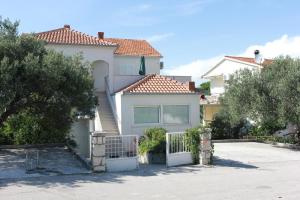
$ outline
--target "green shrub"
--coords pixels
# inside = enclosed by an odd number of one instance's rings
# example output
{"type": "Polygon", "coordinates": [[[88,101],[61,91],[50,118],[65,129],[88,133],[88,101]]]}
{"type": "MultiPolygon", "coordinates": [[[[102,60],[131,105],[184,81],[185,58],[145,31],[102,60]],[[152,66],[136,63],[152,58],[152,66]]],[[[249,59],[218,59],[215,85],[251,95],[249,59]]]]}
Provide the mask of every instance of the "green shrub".
{"type": "Polygon", "coordinates": [[[212,139],[238,139],[247,134],[249,130],[250,126],[248,122],[247,121],[242,119],[237,123],[233,125],[231,124],[231,120],[229,116],[229,113],[224,109],[220,110],[215,116],[210,124],[210,128],[212,129],[212,139]]]}
{"type": "Polygon", "coordinates": [[[166,152],[166,130],[162,128],[150,128],[145,130],[145,135],[140,138],[139,147],[139,152],[140,154],[151,153],[157,154],[161,153],[165,154],[166,152]]]}
{"type": "Polygon", "coordinates": [[[257,136],[257,141],[262,142],[270,142],[290,144],[297,144],[298,140],[297,141],[297,137],[293,136],[284,137],[274,136],[257,136]]]}
{"type": "Polygon", "coordinates": [[[264,122],[254,126],[252,126],[249,132],[249,135],[254,136],[270,136],[278,130],[285,129],[285,126],[282,125],[275,122],[264,122]]]}
{"type": "Polygon", "coordinates": [[[185,131],[186,135],[186,142],[189,149],[192,155],[193,163],[195,164],[199,164],[199,154],[200,138],[200,134],[202,133],[199,128],[190,128],[185,131]]]}
{"type": "Polygon", "coordinates": [[[13,116],[9,118],[2,128],[0,135],[5,136],[6,140],[1,142],[0,144],[34,144],[57,143],[63,143],[66,141],[66,137],[70,127],[69,122],[65,119],[61,119],[59,115],[57,118],[54,118],[43,115],[34,114],[30,112],[23,112],[13,116]]]}
{"type": "Polygon", "coordinates": [[[5,133],[1,130],[0,131],[0,145],[10,145],[14,144],[13,138],[9,135],[5,133]]]}

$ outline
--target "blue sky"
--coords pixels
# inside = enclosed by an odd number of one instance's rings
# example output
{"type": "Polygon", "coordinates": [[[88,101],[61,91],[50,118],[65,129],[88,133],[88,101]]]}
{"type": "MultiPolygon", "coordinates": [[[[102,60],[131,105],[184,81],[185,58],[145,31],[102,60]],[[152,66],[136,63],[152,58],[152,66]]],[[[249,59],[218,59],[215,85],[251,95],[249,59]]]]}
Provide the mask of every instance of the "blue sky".
{"type": "Polygon", "coordinates": [[[20,32],[39,32],[61,27],[65,24],[70,24],[72,28],[93,35],[100,31],[104,31],[107,37],[133,38],[146,39],[163,54],[166,70],[173,73],[185,73],[189,75],[194,68],[202,68],[196,72],[201,73],[207,69],[223,55],[242,55],[252,52],[252,47],[259,47],[265,50],[265,55],[274,56],[285,53],[281,51],[273,52],[274,48],[285,49],[289,50],[291,44],[295,49],[290,53],[296,56],[300,55],[297,44],[300,34],[300,11],[300,1],[295,0],[177,0],[164,1],[160,0],[145,1],[139,0],[102,1],[90,0],[51,0],[46,1],[36,0],[1,0],[0,13],[2,17],[21,21],[20,32]],[[279,44],[274,46],[274,42],[279,44]]]}

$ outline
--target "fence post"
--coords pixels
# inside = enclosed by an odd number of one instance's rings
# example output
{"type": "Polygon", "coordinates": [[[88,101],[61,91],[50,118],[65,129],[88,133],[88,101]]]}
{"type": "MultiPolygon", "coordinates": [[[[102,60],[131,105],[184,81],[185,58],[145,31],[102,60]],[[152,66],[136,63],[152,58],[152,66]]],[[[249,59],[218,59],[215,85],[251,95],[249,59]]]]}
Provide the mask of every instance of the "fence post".
{"type": "Polygon", "coordinates": [[[200,164],[202,165],[206,165],[211,164],[212,151],[211,134],[211,129],[206,127],[204,133],[201,134],[200,149],[199,153],[200,155],[200,164]]]}
{"type": "Polygon", "coordinates": [[[91,151],[92,149],[91,156],[92,168],[94,172],[102,172],[106,171],[106,165],[105,161],[106,157],[105,152],[105,134],[97,133],[93,132],[95,133],[92,133],[92,146],[91,151]]]}
{"type": "Polygon", "coordinates": [[[170,152],[169,153],[170,149],[170,137],[169,139],[170,135],[169,133],[166,133],[166,167],[168,167],[168,159],[170,152]]]}

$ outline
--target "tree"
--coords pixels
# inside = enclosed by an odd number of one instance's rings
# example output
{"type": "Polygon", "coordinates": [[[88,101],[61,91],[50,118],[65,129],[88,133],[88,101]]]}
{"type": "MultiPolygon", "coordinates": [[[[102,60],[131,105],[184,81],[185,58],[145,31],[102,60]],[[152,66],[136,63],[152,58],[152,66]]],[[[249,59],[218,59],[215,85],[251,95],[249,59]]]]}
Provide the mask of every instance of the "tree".
{"type": "MultiPolygon", "coordinates": [[[[25,115],[33,119],[23,124],[32,128],[36,124],[45,129],[50,133],[54,130],[60,130],[62,135],[68,131],[73,118],[77,114],[92,115],[92,109],[95,104],[95,99],[93,95],[93,81],[90,72],[90,68],[88,63],[83,63],[81,56],[66,57],[62,54],[46,49],[44,43],[36,39],[33,34],[27,34],[19,35],[17,31],[18,26],[18,22],[13,23],[8,20],[0,20],[0,128],[2,131],[6,128],[17,128],[12,125],[13,118],[24,119],[25,115]]],[[[20,131],[23,127],[18,127],[20,131]]]]}
{"type": "Polygon", "coordinates": [[[203,92],[208,95],[210,94],[210,82],[208,81],[209,82],[204,82],[200,84],[200,88],[199,86],[201,92],[203,92]]]}
{"type": "Polygon", "coordinates": [[[297,124],[300,129],[300,59],[293,59],[289,57],[279,57],[270,64],[259,71],[251,71],[246,69],[235,73],[230,79],[222,102],[227,105],[227,108],[231,118],[231,122],[234,123],[243,118],[250,119],[260,125],[262,125],[272,133],[277,130],[283,127],[289,122],[297,124]]]}
{"type": "Polygon", "coordinates": [[[226,106],[221,108],[219,112],[214,115],[213,119],[210,124],[210,126],[212,130],[212,139],[238,139],[240,138],[248,132],[249,126],[249,125],[245,119],[241,119],[233,124],[230,120],[230,115],[226,106]]]}

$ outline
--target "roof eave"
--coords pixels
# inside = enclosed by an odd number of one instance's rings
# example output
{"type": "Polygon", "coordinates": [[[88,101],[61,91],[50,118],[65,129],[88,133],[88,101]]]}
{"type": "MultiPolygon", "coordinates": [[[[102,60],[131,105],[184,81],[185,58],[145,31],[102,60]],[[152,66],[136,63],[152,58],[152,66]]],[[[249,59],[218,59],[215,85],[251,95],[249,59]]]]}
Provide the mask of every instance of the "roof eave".
{"type": "Polygon", "coordinates": [[[259,64],[249,63],[251,62],[242,61],[237,59],[231,58],[225,56],[226,61],[227,60],[236,62],[248,65],[256,67],[261,67],[263,66],[259,64]]]}
{"type": "Polygon", "coordinates": [[[44,40],[40,40],[43,41],[47,44],[58,45],[74,45],[87,46],[106,47],[118,47],[118,45],[106,45],[102,44],[104,45],[98,44],[85,44],[75,43],[77,44],[73,43],[62,43],[52,42],[48,42],[44,40]]]}
{"type": "Polygon", "coordinates": [[[114,53],[114,55],[120,56],[124,56],[137,57],[142,57],[140,56],[155,58],[153,57],[162,58],[164,57],[161,55],[138,55],[126,54],[122,54],[114,53]]]}
{"type": "Polygon", "coordinates": [[[123,92],[123,95],[199,95],[199,93],[195,92],[177,93],[179,92],[176,93],[172,92],[173,93],[167,93],[151,92],[123,92]]]}
{"type": "Polygon", "coordinates": [[[216,68],[223,62],[225,61],[225,57],[224,57],[220,60],[222,61],[220,61],[210,69],[204,74],[200,77],[205,79],[205,77],[211,77],[206,75],[208,75],[208,74],[216,68]]]}

